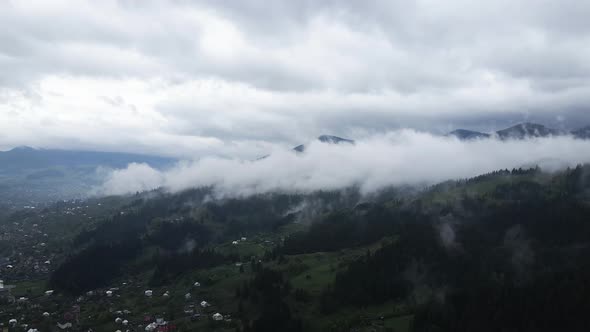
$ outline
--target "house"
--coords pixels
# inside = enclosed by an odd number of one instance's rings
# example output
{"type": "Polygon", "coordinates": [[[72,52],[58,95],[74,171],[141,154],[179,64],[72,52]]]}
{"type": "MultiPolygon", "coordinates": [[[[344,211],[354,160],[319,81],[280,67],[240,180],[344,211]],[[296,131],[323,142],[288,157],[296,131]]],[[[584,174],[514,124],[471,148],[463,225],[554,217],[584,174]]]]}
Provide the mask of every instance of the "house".
{"type": "Polygon", "coordinates": [[[212,316],[213,320],[218,321],[224,320],[223,319],[223,315],[220,314],[220,313],[216,313],[212,316]]]}
{"type": "Polygon", "coordinates": [[[208,302],[204,301],[203,301],[200,303],[201,307],[205,308],[210,306],[210,304],[208,302]]]}
{"type": "Polygon", "coordinates": [[[60,328],[62,330],[68,329],[72,327],[72,324],[69,322],[68,322],[64,324],[62,324],[58,322],[57,324],[58,328],[60,328]]]}
{"type": "Polygon", "coordinates": [[[150,331],[155,331],[158,327],[158,325],[154,322],[153,322],[149,324],[145,327],[145,331],[152,332],[150,331]]]}
{"type": "Polygon", "coordinates": [[[144,293],[146,297],[152,297],[153,293],[152,290],[146,290],[144,293]]]}
{"type": "Polygon", "coordinates": [[[3,280],[0,280],[0,299],[7,299],[11,302],[14,302],[14,299],[12,295],[11,294],[11,289],[15,287],[16,286],[10,285],[4,285],[3,280]]]}
{"type": "Polygon", "coordinates": [[[198,282],[195,282],[194,285],[194,287],[199,287],[202,285],[198,282]]]}

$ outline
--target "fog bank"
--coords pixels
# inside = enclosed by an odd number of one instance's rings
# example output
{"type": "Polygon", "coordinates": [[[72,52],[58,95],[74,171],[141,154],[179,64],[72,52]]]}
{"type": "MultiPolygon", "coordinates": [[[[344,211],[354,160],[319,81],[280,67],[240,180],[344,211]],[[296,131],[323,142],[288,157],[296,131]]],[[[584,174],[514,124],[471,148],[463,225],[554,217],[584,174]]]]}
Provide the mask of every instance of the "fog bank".
{"type": "Polygon", "coordinates": [[[123,194],[159,188],[174,192],[194,187],[213,186],[219,196],[239,196],[279,191],[284,192],[309,192],[319,190],[335,190],[357,185],[363,193],[370,193],[388,186],[433,184],[445,180],[467,178],[499,169],[538,166],[545,170],[550,171],[590,161],[590,141],[579,140],[568,136],[505,141],[492,139],[461,141],[453,137],[443,137],[411,130],[401,130],[359,140],[354,145],[313,142],[306,145],[305,153],[297,153],[276,146],[268,157],[258,160],[228,159],[209,157],[193,161],[184,161],[165,171],[158,171],[144,164],[130,164],[127,168],[112,171],[96,192],[100,194],[123,194]]]}

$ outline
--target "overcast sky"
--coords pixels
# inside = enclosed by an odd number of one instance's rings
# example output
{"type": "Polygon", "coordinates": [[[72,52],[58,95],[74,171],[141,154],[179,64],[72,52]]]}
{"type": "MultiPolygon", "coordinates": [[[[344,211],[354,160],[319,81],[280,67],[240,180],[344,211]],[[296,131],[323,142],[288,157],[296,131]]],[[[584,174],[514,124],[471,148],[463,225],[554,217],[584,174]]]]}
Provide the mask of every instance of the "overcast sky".
{"type": "Polygon", "coordinates": [[[156,153],[186,158],[212,154],[245,157],[261,155],[275,145],[291,146],[325,133],[355,138],[406,126],[439,134],[463,126],[488,131],[521,121],[536,121],[555,127],[572,128],[590,124],[590,1],[503,0],[485,1],[456,0],[380,1],[212,1],[54,1],[0,0],[0,150],[19,145],[156,153]]]}

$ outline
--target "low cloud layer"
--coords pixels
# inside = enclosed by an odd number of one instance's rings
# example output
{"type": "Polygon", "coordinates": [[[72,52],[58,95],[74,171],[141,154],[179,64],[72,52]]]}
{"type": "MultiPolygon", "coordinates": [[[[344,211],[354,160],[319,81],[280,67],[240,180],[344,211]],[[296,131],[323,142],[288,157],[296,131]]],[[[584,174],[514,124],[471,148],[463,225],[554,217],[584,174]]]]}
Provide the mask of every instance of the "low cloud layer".
{"type": "Polygon", "coordinates": [[[104,194],[123,194],[160,187],[173,192],[194,187],[213,186],[219,196],[237,196],[273,192],[309,192],[319,190],[334,190],[357,185],[366,194],[388,186],[433,184],[444,180],[465,178],[500,169],[539,166],[547,172],[590,161],[590,141],[575,139],[569,136],[505,141],[494,139],[463,141],[450,137],[443,137],[410,130],[402,130],[357,141],[355,145],[339,144],[309,143],[305,152],[300,154],[278,147],[266,158],[258,160],[230,159],[210,157],[190,162],[182,162],[171,169],[161,172],[140,164],[131,164],[125,169],[113,171],[98,192],[104,194]]]}

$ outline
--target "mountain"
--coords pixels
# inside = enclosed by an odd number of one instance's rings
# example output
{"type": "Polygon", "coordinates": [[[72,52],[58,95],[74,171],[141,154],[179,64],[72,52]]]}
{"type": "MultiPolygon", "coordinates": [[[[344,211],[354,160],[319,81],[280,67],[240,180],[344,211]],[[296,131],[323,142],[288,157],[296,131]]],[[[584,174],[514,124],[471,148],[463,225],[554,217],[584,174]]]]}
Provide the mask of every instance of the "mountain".
{"type": "Polygon", "coordinates": [[[562,135],[565,133],[558,130],[552,129],[540,124],[530,123],[522,123],[511,127],[496,132],[496,133],[500,139],[522,139],[532,137],[544,137],[562,135]]]}
{"type": "Polygon", "coordinates": [[[470,130],[462,129],[457,129],[447,134],[447,136],[454,136],[460,139],[461,140],[469,140],[474,139],[489,138],[490,134],[470,130]]]}
{"type": "Polygon", "coordinates": [[[305,146],[306,145],[302,144],[300,145],[299,145],[293,148],[294,151],[299,152],[304,152],[305,148],[305,146]]]}
{"type": "Polygon", "coordinates": [[[124,167],[133,162],[142,163],[146,163],[153,167],[163,167],[174,162],[173,159],[155,156],[135,154],[111,152],[83,151],[68,150],[48,149],[36,149],[25,146],[15,148],[5,152],[0,152],[0,171],[41,169],[53,167],[82,167],[87,166],[96,167],[101,166],[115,168],[119,168],[124,167]]]}
{"type": "Polygon", "coordinates": [[[37,205],[58,200],[83,197],[91,191],[93,187],[101,183],[107,174],[100,169],[124,168],[131,163],[145,163],[155,168],[164,168],[173,164],[175,160],[168,158],[136,154],[88,151],[77,151],[50,149],[37,149],[24,146],[15,148],[10,151],[0,152],[0,209],[10,209],[25,205],[37,205]]]}
{"type": "Polygon", "coordinates": [[[588,126],[572,131],[571,133],[574,137],[582,139],[590,139],[590,126],[588,126]]]}
{"type": "MultiPolygon", "coordinates": [[[[323,143],[334,144],[355,144],[354,140],[342,138],[337,136],[329,135],[322,135],[317,138],[317,140],[323,143]]],[[[293,150],[297,152],[301,152],[305,151],[305,146],[306,145],[302,144],[293,148],[293,150]]]]}
{"type": "MultiPolygon", "coordinates": [[[[541,124],[529,123],[522,123],[496,132],[495,135],[501,139],[522,139],[534,137],[544,137],[564,135],[570,134],[576,138],[583,139],[590,139],[590,125],[573,131],[569,133],[565,131],[549,128],[541,124]]],[[[478,139],[485,138],[489,138],[493,135],[476,131],[461,129],[457,129],[447,134],[447,136],[454,136],[462,140],[478,139]]]]}
{"type": "Polygon", "coordinates": [[[318,137],[319,141],[324,143],[335,144],[339,144],[343,143],[354,144],[354,140],[347,139],[335,136],[327,135],[322,135],[318,137]]]}

